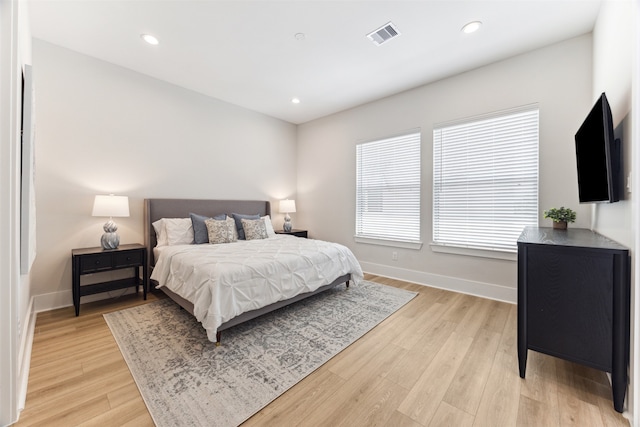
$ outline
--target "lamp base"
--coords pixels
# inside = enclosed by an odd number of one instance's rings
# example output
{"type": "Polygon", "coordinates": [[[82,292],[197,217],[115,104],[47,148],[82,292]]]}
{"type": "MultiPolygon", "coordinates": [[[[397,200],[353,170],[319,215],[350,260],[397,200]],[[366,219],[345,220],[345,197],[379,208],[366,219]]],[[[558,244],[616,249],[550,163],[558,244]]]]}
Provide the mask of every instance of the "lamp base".
{"type": "Polygon", "coordinates": [[[117,233],[113,232],[106,232],[102,235],[101,240],[101,244],[104,250],[105,249],[114,249],[118,248],[119,244],[119,236],[117,233]]]}
{"type": "Polygon", "coordinates": [[[111,218],[103,227],[104,233],[101,238],[101,244],[104,249],[116,249],[119,245],[119,237],[117,233],[117,225],[111,218]]]}
{"type": "Polygon", "coordinates": [[[284,219],[283,230],[286,232],[291,232],[292,228],[291,218],[290,217],[288,213],[286,213],[284,219]]]}

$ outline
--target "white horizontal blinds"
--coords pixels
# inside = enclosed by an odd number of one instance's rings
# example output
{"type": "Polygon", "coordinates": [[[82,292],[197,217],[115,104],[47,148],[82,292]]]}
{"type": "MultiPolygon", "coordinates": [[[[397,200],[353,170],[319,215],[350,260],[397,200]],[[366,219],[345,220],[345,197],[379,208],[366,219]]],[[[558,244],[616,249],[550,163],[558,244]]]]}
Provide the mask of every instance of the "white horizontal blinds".
{"type": "Polygon", "coordinates": [[[420,132],[365,143],[357,144],[356,227],[356,236],[363,237],[407,241],[420,241],[420,132]]]}
{"type": "Polygon", "coordinates": [[[516,251],[518,237],[526,225],[538,225],[538,107],[528,107],[501,113],[475,121],[434,128],[434,170],[433,237],[434,243],[461,247],[507,251],[516,251]]]}

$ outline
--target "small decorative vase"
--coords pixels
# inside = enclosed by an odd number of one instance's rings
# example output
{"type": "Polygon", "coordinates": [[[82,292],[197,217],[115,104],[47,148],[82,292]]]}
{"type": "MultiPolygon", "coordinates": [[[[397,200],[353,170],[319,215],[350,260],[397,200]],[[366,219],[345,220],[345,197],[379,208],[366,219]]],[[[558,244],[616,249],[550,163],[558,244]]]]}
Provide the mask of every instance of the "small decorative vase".
{"type": "Polygon", "coordinates": [[[562,230],[566,230],[567,228],[567,222],[565,221],[557,221],[559,222],[553,221],[553,228],[555,229],[562,230]]]}

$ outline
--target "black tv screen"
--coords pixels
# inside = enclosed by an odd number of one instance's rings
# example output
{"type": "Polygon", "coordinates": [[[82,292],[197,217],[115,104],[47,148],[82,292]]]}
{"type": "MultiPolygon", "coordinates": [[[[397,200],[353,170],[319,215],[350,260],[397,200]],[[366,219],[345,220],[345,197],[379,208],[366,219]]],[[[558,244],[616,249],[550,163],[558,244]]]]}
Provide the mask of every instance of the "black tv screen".
{"type": "Polygon", "coordinates": [[[603,92],[575,135],[579,196],[580,203],[599,202],[617,202],[619,198],[619,173],[620,161],[619,140],[614,140],[614,133],[611,110],[606,96],[603,92]]]}

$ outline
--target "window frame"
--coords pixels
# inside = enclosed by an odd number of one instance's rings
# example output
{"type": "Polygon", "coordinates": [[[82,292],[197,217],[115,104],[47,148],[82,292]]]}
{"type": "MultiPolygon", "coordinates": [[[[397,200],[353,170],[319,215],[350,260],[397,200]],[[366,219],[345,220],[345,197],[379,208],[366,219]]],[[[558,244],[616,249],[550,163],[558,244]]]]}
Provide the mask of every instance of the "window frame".
{"type": "MultiPolygon", "coordinates": [[[[359,243],[379,245],[410,249],[421,249],[422,245],[421,236],[422,231],[421,222],[422,194],[422,133],[420,128],[414,128],[388,136],[359,142],[356,145],[356,185],[355,229],[354,240],[359,243]],[[374,144],[385,146],[380,149],[388,155],[393,155],[398,153],[391,153],[391,145],[403,142],[407,145],[418,144],[410,148],[406,146],[401,149],[396,161],[406,155],[412,155],[411,159],[416,160],[407,169],[412,181],[403,187],[406,192],[411,193],[410,198],[412,202],[410,215],[415,216],[412,220],[413,238],[405,236],[399,237],[381,234],[362,232],[363,227],[361,214],[363,200],[367,198],[362,192],[362,169],[363,165],[362,150],[367,145],[372,148],[374,144]],[[414,197],[417,193],[417,203],[414,197]],[[413,176],[417,173],[417,177],[413,176]]],[[[387,210],[386,215],[382,206],[385,200],[382,194],[395,185],[390,185],[380,189],[380,198],[377,206],[381,206],[381,216],[391,221],[395,216],[391,211],[387,210]]],[[[405,199],[396,191],[394,203],[399,203],[405,199]]],[[[368,158],[369,167],[376,163],[368,158]]],[[[369,225],[369,230],[377,228],[375,226],[369,225]]],[[[380,156],[379,150],[374,156],[380,156]]],[[[401,227],[398,223],[393,227],[401,227]]]]}
{"type": "MultiPolygon", "coordinates": [[[[452,196],[449,201],[442,201],[443,174],[442,167],[446,169],[447,165],[442,166],[442,147],[443,131],[460,130],[466,126],[475,129],[476,133],[480,130],[485,130],[491,121],[502,122],[495,126],[500,126],[517,115],[532,114],[532,118],[522,118],[521,130],[526,127],[527,120],[535,123],[535,140],[522,143],[531,145],[520,149],[530,154],[535,153],[534,157],[528,157],[522,161],[524,167],[519,171],[518,167],[511,168],[528,179],[525,184],[529,190],[520,194],[527,194],[529,204],[526,209],[529,216],[528,222],[514,221],[514,227],[529,225],[538,225],[539,217],[539,172],[540,114],[539,105],[536,103],[476,116],[435,124],[433,128],[433,163],[432,240],[430,244],[432,251],[511,260],[517,260],[517,245],[515,240],[510,248],[505,248],[504,240],[500,243],[493,241],[484,241],[481,245],[468,234],[466,243],[450,239],[451,235],[456,235],[455,231],[448,236],[437,238],[441,234],[438,227],[438,222],[442,215],[442,207],[457,201],[465,201],[463,197],[452,196]]],[[[467,139],[478,146],[487,141],[481,135],[479,142],[477,138],[452,138],[455,144],[467,139]]],[[[494,152],[514,158],[519,157],[501,147],[494,152]]],[[[508,137],[494,138],[492,140],[502,141],[513,136],[511,132],[508,137]]],[[[457,168],[455,160],[449,159],[451,168],[457,168]]],[[[461,150],[468,154],[473,151],[473,144],[471,149],[466,148],[461,150]]],[[[497,194],[494,186],[486,195],[497,194]]],[[[480,217],[476,215],[471,219],[482,220],[483,213],[480,217]]],[[[518,182],[517,186],[521,186],[516,176],[511,183],[518,182]]],[[[464,194],[474,194],[466,188],[464,194]]],[[[510,196],[514,200],[522,200],[515,196],[510,196]]],[[[490,221],[495,228],[496,219],[490,221]]],[[[492,168],[489,173],[494,174],[496,169],[492,168]]],[[[482,163],[471,161],[475,166],[482,163]]],[[[465,233],[459,233],[463,238],[465,233]]],[[[469,181],[476,186],[479,184],[469,181]]],[[[502,191],[509,187],[502,187],[502,191]]],[[[485,166],[489,166],[488,160],[485,166]]]]}

